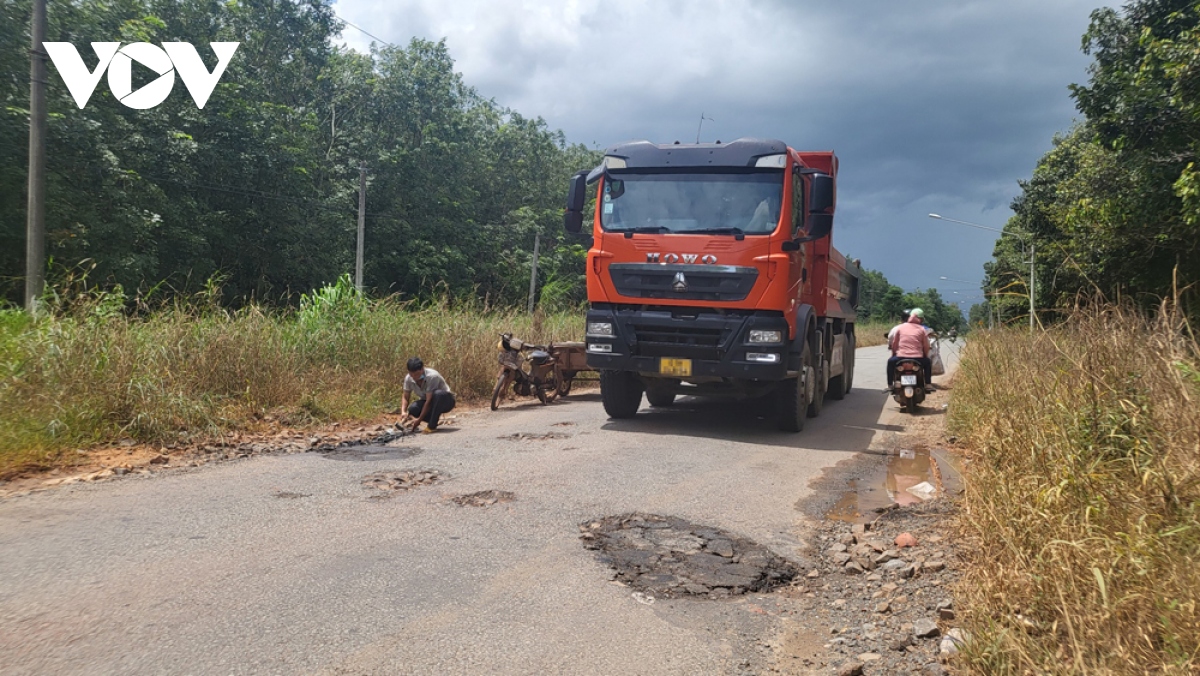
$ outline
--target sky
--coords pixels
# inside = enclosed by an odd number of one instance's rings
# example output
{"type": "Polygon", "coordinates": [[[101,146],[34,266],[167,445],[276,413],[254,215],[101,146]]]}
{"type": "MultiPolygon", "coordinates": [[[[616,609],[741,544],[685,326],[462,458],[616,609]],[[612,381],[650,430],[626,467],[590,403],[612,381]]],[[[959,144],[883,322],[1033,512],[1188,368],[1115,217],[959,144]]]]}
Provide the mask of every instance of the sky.
{"type": "MultiPolygon", "coordinates": [[[[841,160],[833,245],[907,290],[937,287],[949,302],[978,303],[983,272],[998,234],[927,217],[931,213],[1000,229],[1012,214],[1009,205],[1057,133],[1068,130],[1079,117],[1067,87],[1086,83],[1090,58],[1081,52],[1082,36],[1101,0],[958,0],[819,2],[812,0],[604,0],[337,0],[336,13],[387,42],[405,46],[412,37],[445,41],[465,81],[482,95],[527,117],[541,117],[573,142],[601,148],[637,138],[662,143],[730,141],[740,137],[779,138],[798,150],[835,150],[841,160]]],[[[365,51],[372,39],[348,25],[343,34],[346,44],[365,51]]]]}

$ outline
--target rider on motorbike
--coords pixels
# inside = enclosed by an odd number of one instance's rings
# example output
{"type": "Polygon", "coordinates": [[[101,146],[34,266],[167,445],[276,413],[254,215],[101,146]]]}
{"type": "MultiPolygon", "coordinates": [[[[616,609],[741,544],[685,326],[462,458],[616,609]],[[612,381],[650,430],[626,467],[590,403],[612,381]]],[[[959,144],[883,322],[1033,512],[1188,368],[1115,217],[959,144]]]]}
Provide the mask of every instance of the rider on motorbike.
{"type": "Polygon", "coordinates": [[[930,390],[930,380],[932,373],[931,346],[928,333],[922,323],[922,318],[914,311],[906,322],[896,327],[889,338],[889,348],[892,354],[887,363],[887,381],[890,389],[895,377],[895,366],[901,359],[917,359],[922,365],[925,376],[925,389],[930,390]]]}

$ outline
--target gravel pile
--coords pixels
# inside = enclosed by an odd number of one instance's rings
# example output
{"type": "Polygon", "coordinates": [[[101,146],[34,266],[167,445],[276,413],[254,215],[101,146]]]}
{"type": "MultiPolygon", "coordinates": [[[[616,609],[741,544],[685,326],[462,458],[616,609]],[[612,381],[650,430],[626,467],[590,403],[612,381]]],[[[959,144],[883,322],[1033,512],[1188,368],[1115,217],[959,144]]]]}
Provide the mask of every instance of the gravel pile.
{"type": "Polygon", "coordinates": [[[830,674],[944,674],[944,660],[956,650],[964,635],[955,626],[955,613],[950,586],[957,579],[955,550],[939,523],[951,508],[949,501],[941,500],[905,508],[885,510],[873,523],[855,524],[837,521],[820,522],[812,539],[814,565],[792,583],[787,595],[807,601],[804,624],[826,637],[824,663],[803,665],[809,668],[826,668],[830,674]]]}

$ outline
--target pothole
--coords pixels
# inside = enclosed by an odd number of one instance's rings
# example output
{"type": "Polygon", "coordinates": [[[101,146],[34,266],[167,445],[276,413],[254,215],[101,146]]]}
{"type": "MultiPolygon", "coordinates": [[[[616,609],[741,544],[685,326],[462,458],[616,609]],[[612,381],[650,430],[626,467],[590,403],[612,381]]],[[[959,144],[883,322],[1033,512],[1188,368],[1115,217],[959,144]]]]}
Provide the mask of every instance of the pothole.
{"type": "Polygon", "coordinates": [[[346,446],[338,447],[319,453],[322,457],[333,460],[352,461],[371,461],[386,460],[409,459],[421,453],[421,449],[413,447],[393,447],[373,444],[369,445],[346,446]]]}
{"type": "Polygon", "coordinates": [[[282,491],[274,494],[273,497],[281,499],[297,499],[301,498],[310,497],[310,495],[296,492],[286,491],[282,491]]]}
{"type": "Polygon", "coordinates": [[[366,476],[362,481],[364,487],[390,492],[403,491],[419,487],[431,485],[442,481],[446,477],[436,470],[408,470],[404,471],[378,472],[366,476]]]}
{"type": "Polygon", "coordinates": [[[720,529],[703,526],[675,517],[634,513],[593,520],[580,525],[581,536],[587,548],[597,551],[599,560],[616,570],[616,579],[629,586],[658,597],[704,596],[710,598],[721,598],[753,592],[764,592],[789,583],[800,572],[794,565],[763,546],[720,529]]]}
{"type": "Polygon", "coordinates": [[[961,489],[960,473],[951,455],[936,450],[932,453],[926,448],[918,445],[913,449],[900,449],[889,453],[886,464],[863,476],[849,480],[847,487],[838,500],[826,513],[826,518],[851,522],[863,522],[890,508],[919,504],[949,492],[954,493],[961,489]]]}
{"type": "Polygon", "coordinates": [[[514,501],[517,497],[514,493],[506,491],[490,490],[485,490],[474,493],[452,497],[451,501],[461,506],[487,507],[500,503],[505,503],[514,501]]]}
{"type": "Polygon", "coordinates": [[[568,438],[568,435],[554,432],[540,433],[542,434],[524,433],[516,433],[499,437],[499,439],[511,441],[542,441],[568,438]]]}

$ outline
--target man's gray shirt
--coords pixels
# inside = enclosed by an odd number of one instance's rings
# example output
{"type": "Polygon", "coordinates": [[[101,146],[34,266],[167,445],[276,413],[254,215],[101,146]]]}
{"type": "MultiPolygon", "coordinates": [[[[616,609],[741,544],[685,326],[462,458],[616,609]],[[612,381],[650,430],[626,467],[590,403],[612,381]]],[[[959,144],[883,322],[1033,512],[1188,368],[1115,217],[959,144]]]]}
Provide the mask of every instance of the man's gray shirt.
{"type": "Polygon", "coordinates": [[[427,393],[432,392],[444,391],[452,394],[452,393],[445,379],[434,369],[427,367],[424,369],[425,375],[424,381],[416,381],[411,375],[406,375],[403,386],[405,392],[412,392],[416,394],[417,399],[423,399],[427,398],[427,393]]]}

